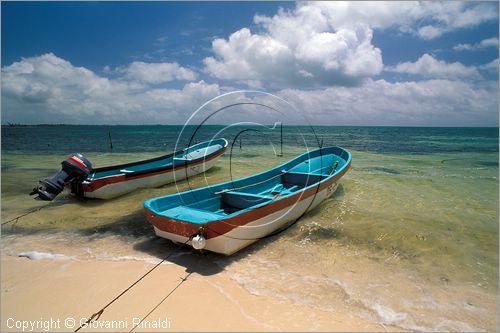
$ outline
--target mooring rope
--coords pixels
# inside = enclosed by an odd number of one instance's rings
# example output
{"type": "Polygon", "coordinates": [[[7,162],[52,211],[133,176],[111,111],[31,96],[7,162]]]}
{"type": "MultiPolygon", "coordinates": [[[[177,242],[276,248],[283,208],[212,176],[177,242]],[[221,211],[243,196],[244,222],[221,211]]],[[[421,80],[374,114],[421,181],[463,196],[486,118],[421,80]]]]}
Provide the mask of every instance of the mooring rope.
{"type": "Polygon", "coordinates": [[[103,308],[96,312],[84,323],[79,326],[74,332],[78,332],[81,329],[88,326],[92,321],[97,321],[103,313],[106,308],[107,308],[116,301],[122,296],[136,285],[148,275],[158,267],[169,258],[184,245],[191,239],[189,237],[185,242],[181,244],[153,267],[128,287],[124,290],[112,300],[106,304],[103,308]]]}
{"type": "Polygon", "coordinates": [[[48,206],[42,206],[37,208],[36,208],[26,213],[20,215],[12,219],[1,223],[2,226],[12,222],[15,221],[14,225],[18,220],[23,217],[38,211],[48,206]]]}
{"type": "Polygon", "coordinates": [[[181,278],[181,280],[165,297],[148,312],[140,321],[140,322],[135,325],[129,332],[131,332],[133,331],[152,313],[171,295],[185,282],[192,273],[193,272],[189,272],[184,278],[181,278]]]}

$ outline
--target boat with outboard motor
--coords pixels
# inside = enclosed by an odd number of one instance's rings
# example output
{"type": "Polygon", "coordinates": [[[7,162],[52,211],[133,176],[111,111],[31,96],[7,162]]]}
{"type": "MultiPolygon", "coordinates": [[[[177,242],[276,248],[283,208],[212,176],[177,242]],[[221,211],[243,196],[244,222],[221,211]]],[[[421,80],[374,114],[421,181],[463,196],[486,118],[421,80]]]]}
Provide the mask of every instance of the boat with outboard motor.
{"type": "Polygon", "coordinates": [[[338,147],[326,147],[305,153],[283,164],[261,173],[237,180],[179,193],[151,199],[144,203],[146,219],[153,224],[156,235],[180,243],[190,244],[196,249],[204,249],[228,255],[234,253],[259,239],[281,230],[332,195],[337,188],[339,180],[347,171],[351,162],[351,154],[345,149],[338,147]]]}
{"type": "Polygon", "coordinates": [[[227,140],[221,138],[200,143],[164,156],[132,163],[116,165],[98,168],[93,168],[89,160],[81,154],[76,154],[62,162],[62,170],[53,178],[40,181],[41,185],[33,190],[29,195],[36,195],[36,199],[52,201],[65,187],[69,187],[72,193],[81,197],[108,199],[127,193],[139,188],[156,187],[189,177],[203,172],[211,168],[215,162],[225,151],[228,144],[227,140]]]}

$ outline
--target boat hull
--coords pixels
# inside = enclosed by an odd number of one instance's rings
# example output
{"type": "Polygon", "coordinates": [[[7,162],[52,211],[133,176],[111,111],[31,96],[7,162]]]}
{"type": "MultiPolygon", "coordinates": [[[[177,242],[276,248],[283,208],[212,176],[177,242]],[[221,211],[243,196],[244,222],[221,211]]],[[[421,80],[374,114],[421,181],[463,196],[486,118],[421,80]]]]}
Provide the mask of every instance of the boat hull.
{"type": "Polygon", "coordinates": [[[195,224],[167,217],[152,210],[150,205],[145,204],[146,219],[153,224],[156,235],[181,243],[191,244],[191,238],[196,234],[203,234],[206,240],[205,249],[221,254],[230,255],[251,244],[281,229],[291,222],[295,221],[308,211],[316,207],[335,192],[342,177],[348,170],[350,166],[350,157],[345,166],[338,172],[317,184],[286,198],[277,198],[264,205],[235,216],[204,224],[195,224]]]}
{"type": "MultiPolygon", "coordinates": [[[[316,193],[297,202],[292,207],[288,206],[241,226],[232,229],[226,233],[207,238],[206,242],[205,249],[214,252],[226,255],[231,255],[259,240],[287,226],[287,224],[295,221],[308,211],[312,210],[336,191],[338,184],[333,182],[316,193]]],[[[191,246],[191,237],[167,231],[165,230],[171,230],[166,225],[170,221],[161,221],[161,219],[157,219],[153,224],[156,235],[173,241],[179,243],[185,243],[191,246]]],[[[154,221],[150,214],[150,221],[154,221]]]]}
{"type": "Polygon", "coordinates": [[[110,199],[127,193],[137,189],[157,187],[193,176],[204,172],[210,169],[215,164],[217,160],[226,150],[228,143],[226,139],[218,139],[211,141],[203,142],[179,151],[170,154],[147,160],[93,169],[92,174],[82,181],[73,182],[70,184],[71,192],[76,195],[81,197],[103,199],[110,199]]]}
{"type": "Polygon", "coordinates": [[[298,220],[308,211],[316,207],[336,191],[339,181],[348,170],[351,163],[351,154],[341,147],[325,147],[313,151],[309,151],[285,163],[260,173],[245,178],[193,190],[151,199],[144,203],[146,218],[153,226],[157,235],[175,242],[190,244],[196,249],[204,249],[222,254],[229,255],[263,238],[271,236],[285,229],[292,223],[298,220]]]}
{"type": "Polygon", "coordinates": [[[94,190],[92,188],[92,184],[84,184],[83,191],[83,196],[88,198],[109,199],[128,193],[141,188],[150,188],[159,187],[173,182],[182,180],[195,175],[205,172],[214,166],[221,153],[213,158],[205,160],[200,163],[181,168],[165,170],[152,175],[148,175],[135,178],[124,179],[119,182],[106,184],[94,190]]]}

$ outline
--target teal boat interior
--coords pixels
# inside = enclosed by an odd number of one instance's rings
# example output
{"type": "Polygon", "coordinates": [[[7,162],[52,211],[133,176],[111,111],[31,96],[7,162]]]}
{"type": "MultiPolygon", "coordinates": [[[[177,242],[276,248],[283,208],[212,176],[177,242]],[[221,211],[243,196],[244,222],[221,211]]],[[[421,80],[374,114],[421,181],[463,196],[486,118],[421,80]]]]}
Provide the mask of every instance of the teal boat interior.
{"type": "Polygon", "coordinates": [[[87,180],[90,181],[101,178],[123,174],[126,176],[135,176],[139,174],[148,173],[171,168],[178,165],[184,165],[196,162],[218,152],[226,147],[228,143],[225,139],[215,139],[217,140],[203,142],[173,153],[147,160],[136,162],[93,169],[93,172],[89,175],[87,180]]]}
{"type": "Polygon", "coordinates": [[[202,224],[234,216],[267,204],[274,200],[279,200],[315,186],[339,173],[350,164],[352,154],[340,147],[326,147],[305,153],[292,160],[267,171],[241,179],[193,190],[147,200],[144,204],[145,208],[161,216],[195,224],[202,224]]]}

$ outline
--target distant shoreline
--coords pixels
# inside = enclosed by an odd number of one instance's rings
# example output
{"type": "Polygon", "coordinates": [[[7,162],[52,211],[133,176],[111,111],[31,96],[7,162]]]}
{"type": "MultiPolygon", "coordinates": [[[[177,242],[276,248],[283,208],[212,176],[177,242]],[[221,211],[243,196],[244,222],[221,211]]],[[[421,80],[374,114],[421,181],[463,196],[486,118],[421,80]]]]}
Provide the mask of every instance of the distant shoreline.
{"type": "MultiPolygon", "coordinates": [[[[126,125],[122,124],[2,124],[1,127],[4,128],[29,127],[142,127],[146,126],[165,127],[175,127],[184,126],[184,124],[130,124],[126,125]]],[[[437,128],[435,129],[444,128],[475,128],[479,129],[483,128],[494,129],[498,129],[500,126],[423,126],[401,125],[320,125],[314,124],[310,125],[304,124],[296,125],[287,125],[283,124],[283,127],[307,127],[311,126],[316,127],[325,127],[348,128],[356,127],[369,128],[437,128]]],[[[229,124],[205,124],[203,126],[226,126],[229,124]]],[[[191,127],[198,126],[198,124],[190,124],[185,127],[191,127]]],[[[273,124],[262,124],[266,126],[273,126],[273,124]]],[[[242,126],[243,128],[243,125],[236,125],[233,127],[242,126]]],[[[244,127],[249,127],[245,125],[244,127]]]]}

